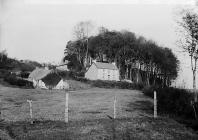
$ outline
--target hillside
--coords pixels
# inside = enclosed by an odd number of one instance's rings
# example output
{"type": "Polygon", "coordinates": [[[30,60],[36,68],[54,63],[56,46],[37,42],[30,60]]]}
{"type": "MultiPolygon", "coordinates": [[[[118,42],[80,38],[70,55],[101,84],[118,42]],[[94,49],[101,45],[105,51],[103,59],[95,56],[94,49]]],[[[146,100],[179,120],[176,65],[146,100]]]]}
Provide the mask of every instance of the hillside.
{"type": "Polygon", "coordinates": [[[61,140],[67,139],[74,140],[78,139],[83,140],[99,140],[103,139],[110,140],[128,140],[132,139],[139,140],[179,140],[186,139],[197,140],[198,136],[195,131],[188,128],[167,117],[159,116],[158,119],[153,119],[152,109],[153,105],[151,99],[144,96],[141,91],[133,90],[93,88],[84,90],[70,91],[69,94],[69,124],[64,124],[65,96],[65,91],[60,91],[56,90],[52,91],[36,89],[23,89],[0,86],[2,118],[4,121],[0,122],[0,139],[13,139],[28,140],[32,139],[43,140],[50,140],[54,139],[61,140]],[[34,124],[30,125],[29,112],[29,106],[26,100],[33,100],[33,112],[34,124]],[[114,94],[117,98],[116,107],[116,120],[114,121],[111,119],[113,115],[113,106],[114,94]]]}
{"type": "Polygon", "coordinates": [[[41,67],[41,64],[35,61],[25,60],[27,61],[21,60],[20,61],[15,59],[9,58],[8,58],[2,61],[0,61],[0,70],[5,69],[5,70],[14,71],[31,71],[35,69],[37,67],[41,67]]]}

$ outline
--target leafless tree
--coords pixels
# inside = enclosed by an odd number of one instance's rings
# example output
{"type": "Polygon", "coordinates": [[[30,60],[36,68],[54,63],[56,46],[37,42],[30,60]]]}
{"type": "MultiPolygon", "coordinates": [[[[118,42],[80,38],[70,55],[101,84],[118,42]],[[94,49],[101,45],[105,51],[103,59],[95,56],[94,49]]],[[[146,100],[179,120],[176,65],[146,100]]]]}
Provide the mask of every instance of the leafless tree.
{"type": "Polygon", "coordinates": [[[94,27],[92,22],[90,21],[81,21],[83,22],[79,22],[74,28],[74,35],[76,39],[81,41],[84,46],[86,43],[86,48],[85,59],[84,66],[88,65],[87,64],[88,58],[88,41],[89,41],[88,39],[92,30],[93,30],[93,26],[94,27]]]}
{"type": "Polygon", "coordinates": [[[4,50],[0,52],[0,62],[3,62],[4,59],[7,58],[7,54],[8,55],[6,50],[4,50]]]}
{"type": "MultiPolygon", "coordinates": [[[[194,92],[196,89],[196,75],[197,69],[198,51],[198,14],[191,9],[192,10],[187,9],[189,10],[184,10],[180,13],[182,13],[181,20],[178,21],[178,25],[180,26],[182,30],[180,30],[182,34],[182,37],[179,44],[180,44],[180,48],[181,46],[183,50],[189,54],[191,61],[191,67],[193,74],[193,86],[194,92]]],[[[195,91],[194,101],[197,102],[197,94],[195,91]]]]}

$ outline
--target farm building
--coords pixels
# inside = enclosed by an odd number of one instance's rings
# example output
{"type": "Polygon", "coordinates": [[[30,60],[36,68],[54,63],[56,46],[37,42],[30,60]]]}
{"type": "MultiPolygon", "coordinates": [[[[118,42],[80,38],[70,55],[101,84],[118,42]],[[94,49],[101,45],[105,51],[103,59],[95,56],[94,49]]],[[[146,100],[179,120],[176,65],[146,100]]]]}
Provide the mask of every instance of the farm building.
{"type": "Polygon", "coordinates": [[[54,70],[50,70],[41,68],[37,68],[31,73],[30,74],[28,79],[33,82],[33,86],[36,88],[51,89],[67,89],[69,88],[69,84],[65,81],[63,81],[63,80],[54,70]]]}
{"type": "Polygon", "coordinates": [[[85,74],[85,78],[92,80],[104,80],[119,81],[119,71],[116,65],[114,64],[116,63],[108,63],[94,62],[89,68],[85,74]]]}

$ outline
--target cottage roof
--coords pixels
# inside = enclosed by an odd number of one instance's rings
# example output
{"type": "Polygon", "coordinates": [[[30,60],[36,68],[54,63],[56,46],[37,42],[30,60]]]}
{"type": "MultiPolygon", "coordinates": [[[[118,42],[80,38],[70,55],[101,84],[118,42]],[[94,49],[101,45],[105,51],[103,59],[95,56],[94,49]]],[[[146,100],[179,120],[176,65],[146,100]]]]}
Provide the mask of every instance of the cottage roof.
{"type": "Polygon", "coordinates": [[[95,64],[97,68],[101,69],[105,69],[118,70],[117,66],[111,63],[106,63],[98,62],[93,63],[95,64]]]}
{"type": "Polygon", "coordinates": [[[51,70],[49,70],[41,68],[36,68],[35,70],[30,73],[29,78],[32,79],[39,80],[43,78],[49,74],[50,72],[51,74],[51,70]]]}
{"type": "Polygon", "coordinates": [[[55,72],[57,71],[44,69],[42,68],[37,68],[29,75],[29,79],[42,80],[46,85],[47,86],[51,86],[53,87],[57,85],[61,79],[61,77],[55,72]]]}

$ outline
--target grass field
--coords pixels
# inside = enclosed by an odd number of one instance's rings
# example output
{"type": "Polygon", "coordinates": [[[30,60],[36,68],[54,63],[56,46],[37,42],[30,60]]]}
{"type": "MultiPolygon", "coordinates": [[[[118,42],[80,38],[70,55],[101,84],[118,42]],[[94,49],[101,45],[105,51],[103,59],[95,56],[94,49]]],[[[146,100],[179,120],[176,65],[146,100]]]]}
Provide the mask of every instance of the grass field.
{"type": "Polygon", "coordinates": [[[198,135],[193,131],[191,129],[187,128],[171,119],[164,117],[160,117],[154,120],[152,116],[152,101],[143,95],[140,91],[132,90],[110,89],[92,88],[73,91],[69,91],[69,123],[65,124],[64,119],[65,95],[65,91],[52,90],[54,91],[35,89],[22,89],[2,86],[0,85],[1,108],[2,112],[1,116],[4,121],[0,122],[0,139],[20,139],[28,140],[26,139],[37,140],[51,140],[55,139],[62,140],[66,139],[71,140],[79,139],[82,140],[130,140],[132,139],[145,140],[157,139],[161,140],[190,139],[194,140],[198,139],[198,135]],[[29,124],[29,106],[26,100],[29,99],[33,100],[33,110],[34,124],[29,124]],[[117,98],[117,102],[116,106],[117,110],[117,119],[115,120],[110,119],[113,115],[113,104],[114,94],[117,98]]]}

